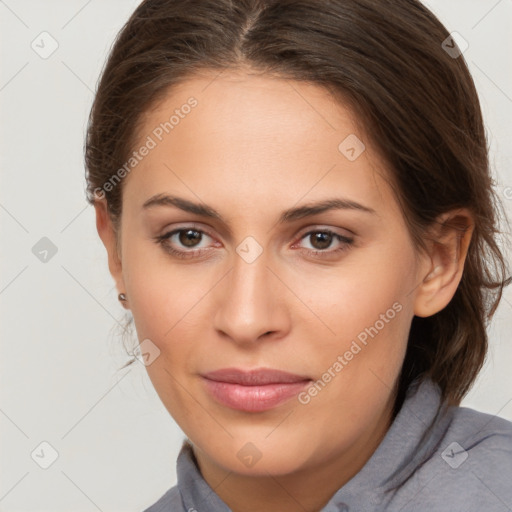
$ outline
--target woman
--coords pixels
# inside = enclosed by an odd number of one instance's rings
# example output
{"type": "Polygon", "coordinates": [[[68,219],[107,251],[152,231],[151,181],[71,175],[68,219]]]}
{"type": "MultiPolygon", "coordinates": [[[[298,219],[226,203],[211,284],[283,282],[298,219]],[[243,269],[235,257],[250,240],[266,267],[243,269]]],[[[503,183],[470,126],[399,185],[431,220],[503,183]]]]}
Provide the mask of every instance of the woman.
{"type": "Polygon", "coordinates": [[[238,0],[145,0],[121,30],[102,73],[87,129],[86,154],[88,199],[95,206],[98,232],[108,251],[108,264],[124,307],[132,313],[140,345],[138,355],[164,405],[186,435],[177,463],[178,482],[146,512],[180,511],[503,510],[512,506],[512,422],[459,406],[483,364],[487,348],[486,328],[510,279],[498,241],[498,202],[492,187],[482,115],[475,87],[456,41],[430,11],[416,0],[238,0]]]}

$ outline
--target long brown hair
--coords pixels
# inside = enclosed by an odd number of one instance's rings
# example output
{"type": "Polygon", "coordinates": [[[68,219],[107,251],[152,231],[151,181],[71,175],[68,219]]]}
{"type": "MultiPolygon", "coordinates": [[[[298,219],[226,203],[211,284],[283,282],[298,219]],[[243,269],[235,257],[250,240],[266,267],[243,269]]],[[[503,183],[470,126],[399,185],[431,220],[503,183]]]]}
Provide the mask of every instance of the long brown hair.
{"type": "Polygon", "coordinates": [[[122,209],[122,185],[105,187],[134,150],[142,115],[174,86],[202,70],[250,69],[272,75],[320,85],[352,108],[367,137],[391,168],[393,187],[416,247],[424,250],[425,232],[443,212],[466,206],[474,216],[474,229],[461,281],[452,301],[440,312],[427,318],[413,317],[404,364],[398,382],[398,404],[411,381],[421,375],[428,375],[440,386],[444,399],[457,405],[470,388],[484,362],[488,346],[487,327],[511,278],[498,242],[499,201],[489,167],[487,142],[477,91],[463,56],[443,24],[418,0],[144,0],[119,32],[102,73],[90,115],[85,148],[87,199],[92,205],[98,192],[105,197],[113,224],[118,227],[122,209]]]}

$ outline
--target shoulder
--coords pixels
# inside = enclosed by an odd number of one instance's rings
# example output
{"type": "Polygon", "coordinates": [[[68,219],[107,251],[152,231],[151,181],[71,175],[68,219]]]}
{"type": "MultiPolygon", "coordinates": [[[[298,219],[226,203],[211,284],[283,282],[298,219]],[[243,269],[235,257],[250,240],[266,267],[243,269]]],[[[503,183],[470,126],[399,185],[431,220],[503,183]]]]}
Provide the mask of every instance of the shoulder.
{"type": "Polygon", "coordinates": [[[181,512],[185,510],[182,501],[177,485],[168,490],[165,494],[160,497],[155,503],[142,512],[181,512]]]}
{"type": "Polygon", "coordinates": [[[457,436],[466,440],[467,448],[475,453],[475,449],[490,450],[501,448],[510,454],[512,449],[512,422],[498,416],[485,413],[466,407],[452,407],[453,420],[451,421],[450,430],[451,435],[457,436]]]}
{"type": "Polygon", "coordinates": [[[440,422],[438,432],[434,434],[435,442],[434,448],[426,460],[417,469],[408,490],[418,492],[411,503],[421,503],[437,510],[465,510],[469,512],[484,510],[491,512],[508,511],[512,506],[512,488],[511,484],[512,466],[512,422],[500,417],[487,414],[467,407],[449,407],[449,422],[440,422]]]}
{"type": "MultiPolygon", "coordinates": [[[[445,442],[456,442],[461,445],[461,452],[465,459],[469,462],[468,467],[489,477],[494,475],[498,481],[506,474],[509,485],[512,472],[512,422],[498,416],[485,413],[467,407],[456,407],[453,412],[453,417],[450,427],[444,440],[445,442]]],[[[443,451],[444,456],[451,456],[451,452],[443,451]]]]}
{"type": "MultiPolygon", "coordinates": [[[[460,445],[459,451],[465,462],[469,462],[468,467],[486,475],[496,475],[497,480],[505,471],[509,479],[512,472],[512,422],[498,416],[485,413],[466,407],[455,407],[452,412],[453,416],[449,429],[443,438],[444,444],[454,443],[460,445]]],[[[450,458],[452,454],[450,444],[448,444],[442,452],[443,458],[450,458]]],[[[455,458],[458,454],[454,451],[455,458]]]]}

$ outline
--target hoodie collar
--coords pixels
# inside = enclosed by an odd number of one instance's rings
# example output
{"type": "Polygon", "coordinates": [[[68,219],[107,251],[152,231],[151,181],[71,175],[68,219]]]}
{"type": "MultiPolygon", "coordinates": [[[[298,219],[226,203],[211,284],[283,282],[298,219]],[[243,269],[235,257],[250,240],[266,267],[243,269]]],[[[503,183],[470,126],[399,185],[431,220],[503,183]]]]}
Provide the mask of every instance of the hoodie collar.
{"type": "MultiPolygon", "coordinates": [[[[342,510],[353,510],[364,505],[377,505],[382,502],[386,492],[400,486],[407,481],[415,469],[435,451],[438,442],[449,423],[449,418],[445,408],[441,407],[441,391],[438,385],[428,378],[414,380],[409,387],[403,404],[380,444],[361,470],[335,493],[322,512],[338,512],[342,510]]],[[[231,512],[229,508],[202,477],[189,440],[185,438],[177,460],[177,484],[186,512],[206,510],[210,512],[231,512]]]]}

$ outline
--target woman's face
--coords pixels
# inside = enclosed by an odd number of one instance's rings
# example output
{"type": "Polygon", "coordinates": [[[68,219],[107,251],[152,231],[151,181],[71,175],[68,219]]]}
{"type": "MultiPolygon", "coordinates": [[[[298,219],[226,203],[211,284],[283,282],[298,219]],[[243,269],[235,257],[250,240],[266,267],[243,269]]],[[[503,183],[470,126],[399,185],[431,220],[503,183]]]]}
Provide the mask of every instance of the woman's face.
{"type": "Polygon", "coordinates": [[[305,83],[231,72],[217,73],[188,80],[172,91],[156,109],[146,113],[140,133],[135,165],[124,180],[121,234],[121,266],[115,274],[119,291],[126,292],[151,381],[166,408],[204,458],[227,470],[251,475],[283,474],[318,465],[342,455],[360,467],[388,429],[394,397],[393,390],[404,358],[409,329],[415,310],[416,288],[430,268],[417,258],[394,194],[385,179],[385,169],[346,109],[336,103],[323,89],[305,83]],[[225,368],[283,370],[310,381],[253,388],[214,383],[202,377],[209,372],[225,368]],[[194,204],[194,212],[163,201],[150,201],[165,196],[180,198],[182,206],[194,204]],[[314,205],[330,201],[334,207],[314,209],[314,205]]]}

